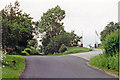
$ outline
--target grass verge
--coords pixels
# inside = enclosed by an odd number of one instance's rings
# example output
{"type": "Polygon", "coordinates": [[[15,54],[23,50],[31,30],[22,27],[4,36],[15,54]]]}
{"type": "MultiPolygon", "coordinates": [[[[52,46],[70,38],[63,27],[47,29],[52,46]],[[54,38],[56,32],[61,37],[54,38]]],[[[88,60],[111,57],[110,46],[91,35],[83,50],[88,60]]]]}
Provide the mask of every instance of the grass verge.
{"type": "Polygon", "coordinates": [[[103,46],[99,46],[101,47],[97,47],[96,49],[104,49],[103,46]]]}
{"type": "Polygon", "coordinates": [[[94,57],[90,59],[90,63],[89,64],[97,67],[101,69],[116,75],[119,75],[119,61],[118,56],[112,56],[114,57],[108,56],[110,57],[105,57],[105,55],[104,54],[100,54],[100,55],[94,57]]]}
{"type": "Polygon", "coordinates": [[[0,64],[0,80],[2,79],[2,68],[0,64]]]}
{"type": "Polygon", "coordinates": [[[4,65],[6,66],[2,68],[2,78],[19,78],[19,77],[24,70],[25,66],[25,61],[23,57],[19,55],[6,55],[6,59],[5,57],[4,61],[9,61],[6,63],[9,63],[4,65]],[[14,60],[16,61],[16,67],[13,65],[11,61],[15,61],[14,60]]]}
{"type": "Polygon", "coordinates": [[[85,52],[92,51],[92,49],[83,47],[68,47],[66,51],[63,53],[58,53],[52,54],[48,54],[48,56],[51,55],[55,56],[62,55],[72,54],[76,53],[80,53],[85,52]]]}

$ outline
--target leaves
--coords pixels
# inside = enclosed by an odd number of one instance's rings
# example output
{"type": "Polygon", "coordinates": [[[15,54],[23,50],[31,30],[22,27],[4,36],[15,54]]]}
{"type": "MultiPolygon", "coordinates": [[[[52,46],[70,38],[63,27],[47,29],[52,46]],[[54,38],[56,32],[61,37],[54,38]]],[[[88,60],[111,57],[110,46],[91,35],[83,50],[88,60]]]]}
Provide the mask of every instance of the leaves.
{"type": "Polygon", "coordinates": [[[114,32],[114,31],[119,29],[119,24],[118,23],[110,22],[101,33],[101,41],[104,41],[107,35],[108,35],[112,32],[114,32]]]}
{"type": "Polygon", "coordinates": [[[30,14],[24,13],[21,12],[23,11],[19,9],[20,4],[19,3],[17,0],[14,5],[8,5],[1,11],[3,15],[2,16],[3,20],[2,18],[2,24],[3,22],[2,27],[3,25],[2,30],[3,33],[2,34],[3,43],[2,41],[4,47],[4,45],[15,47],[15,45],[24,46],[24,48],[27,44],[27,40],[33,39],[32,38],[33,27],[32,24],[32,17],[28,17],[30,16],[30,14]]]}
{"type": "Polygon", "coordinates": [[[62,31],[60,30],[64,31],[63,26],[63,24],[62,26],[60,22],[63,18],[64,20],[65,15],[65,11],[63,10],[58,6],[54,7],[56,8],[49,9],[46,13],[43,13],[43,17],[42,15],[41,20],[39,25],[40,31],[41,33],[46,32],[46,36],[52,37],[61,33],[60,31],[62,31]]]}
{"type": "Polygon", "coordinates": [[[106,37],[104,43],[103,41],[103,46],[105,49],[105,51],[106,55],[110,56],[108,55],[113,56],[115,53],[116,55],[119,51],[119,30],[112,32],[111,34],[106,37]]]}

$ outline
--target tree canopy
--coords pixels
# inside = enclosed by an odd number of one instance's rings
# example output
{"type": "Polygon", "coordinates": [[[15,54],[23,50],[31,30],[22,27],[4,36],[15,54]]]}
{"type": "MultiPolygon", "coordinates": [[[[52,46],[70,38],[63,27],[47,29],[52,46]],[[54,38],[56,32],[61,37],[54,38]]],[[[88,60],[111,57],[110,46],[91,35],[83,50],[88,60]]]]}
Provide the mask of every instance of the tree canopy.
{"type": "Polygon", "coordinates": [[[117,23],[111,22],[108,24],[107,25],[103,31],[101,33],[101,41],[104,41],[107,35],[108,35],[112,32],[117,31],[115,30],[119,29],[119,24],[117,23]]]}
{"type": "Polygon", "coordinates": [[[119,48],[118,50],[119,46],[119,24],[117,23],[111,22],[108,24],[107,25],[103,31],[101,33],[101,38],[102,44],[105,50],[105,54],[108,56],[113,56],[114,54],[118,54],[119,52],[119,48]]]}
{"type": "Polygon", "coordinates": [[[40,22],[39,23],[39,29],[41,30],[38,30],[42,33],[44,33],[44,37],[42,39],[43,50],[45,54],[54,53],[58,52],[56,53],[58,53],[60,48],[63,49],[65,48],[61,48],[62,45],[69,46],[70,46],[70,43],[73,39],[76,43],[77,44],[81,37],[78,37],[74,32],[74,31],[70,33],[66,32],[64,29],[64,27],[62,21],[65,17],[65,11],[63,10],[57,5],[55,8],[50,9],[45,13],[43,13],[43,17],[42,15],[40,22]]]}
{"type": "Polygon", "coordinates": [[[29,14],[21,12],[23,11],[19,9],[20,5],[18,1],[16,1],[13,6],[12,4],[6,6],[1,12],[2,14],[2,45],[5,46],[5,45],[11,47],[15,48],[15,46],[17,46],[26,47],[27,43],[27,41],[33,38],[32,33],[34,29],[33,30],[32,21],[33,18],[29,16],[31,15],[29,14]]]}
{"type": "Polygon", "coordinates": [[[39,25],[41,34],[42,33],[45,32],[46,36],[51,38],[52,37],[58,35],[62,32],[64,31],[63,23],[60,22],[64,19],[65,15],[65,11],[63,10],[58,6],[54,7],[56,8],[49,9],[46,13],[43,13],[43,17],[42,15],[40,23],[39,25]]]}

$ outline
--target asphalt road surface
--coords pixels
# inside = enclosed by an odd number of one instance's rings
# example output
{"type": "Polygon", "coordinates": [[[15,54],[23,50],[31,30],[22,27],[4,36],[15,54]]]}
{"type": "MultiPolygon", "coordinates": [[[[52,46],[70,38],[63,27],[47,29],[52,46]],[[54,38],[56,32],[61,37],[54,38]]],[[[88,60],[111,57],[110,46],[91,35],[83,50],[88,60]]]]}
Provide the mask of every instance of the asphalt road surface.
{"type": "Polygon", "coordinates": [[[93,57],[102,53],[103,53],[104,50],[102,49],[94,49],[91,51],[82,53],[70,54],[68,55],[70,55],[83,58],[87,60],[89,60],[93,57]]]}
{"type": "Polygon", "coordinates": [[[84,59],[83,58],[70,55],[66,55],[64,56],[24,56],[24,57],[26,60],[26,66],[25,70],[20,77],[21,78],[114,78],[114,77],[109,75],[102,71],[89,67],[89,66],[85,63],[89,61],[84,59]]]}

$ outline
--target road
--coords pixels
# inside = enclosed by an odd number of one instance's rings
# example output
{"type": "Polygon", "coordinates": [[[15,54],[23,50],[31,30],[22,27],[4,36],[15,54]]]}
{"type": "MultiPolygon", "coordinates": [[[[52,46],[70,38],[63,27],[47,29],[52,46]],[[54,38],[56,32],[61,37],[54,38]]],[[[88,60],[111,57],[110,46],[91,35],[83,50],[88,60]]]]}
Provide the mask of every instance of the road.
{"type": "Polygon", "coordinates": [[[92,51],[88,52],[81,53],[71,54],[70,55],[83,58],[87,60],[89,60],[93,57],[102,53],[103,53],[104,50],[100,49],[93,49],[92,51]]]}
{"type": "Polygon", "coordinates": [[[63,56],[24,56],[24,57],[26,60],[26,66],[25,70],[20,77],[21,78],[114,78],[114,77],[109,75],[102,71],[89,67],[89,66],[85,63],[89,61],[84,59],[83,58],[71,55],[65,55],[63,56]]]}

